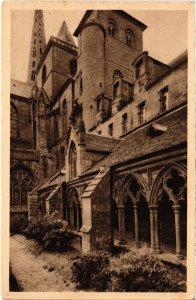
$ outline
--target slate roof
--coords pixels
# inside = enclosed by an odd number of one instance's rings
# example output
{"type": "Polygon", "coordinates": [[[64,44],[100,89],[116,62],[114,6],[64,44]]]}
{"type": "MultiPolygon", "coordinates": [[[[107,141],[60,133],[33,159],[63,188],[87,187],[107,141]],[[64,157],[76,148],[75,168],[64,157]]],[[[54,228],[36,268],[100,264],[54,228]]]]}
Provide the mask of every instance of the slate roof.
{"type": "Polygon", "coordinates": [[[92,167],[85,171],[82,175],[89,174],[98,170],[102,166],[109,166],[117,164],[117,163],[141,157],[148,154],[174,146],[187,141],[187,107],[183,106],[177,110],[166,114],[161,116],[154,121],[155,122],[161,125],[167,125],[167,131],[158,136],[154,137],[147,135],[148,130],[152,122],[149,122],[141,127],[129,133],[113,148],[112,153],[103,159],[98,162],[92,167]]]}
{"type": "Polygon", "coordinates": [[[49,178],[48,178],[40,185],[34,189],[34,191],[38,191],[38,192],[49,188],[55,186],[60,186],[65,180],[65,172],[64,168],[60,170],[59,170],[53,175],[49,178]]]}
{"type": "Polygon", "coordinates": [[[70,32],[69,31],[69,30],[65,21],[64,21],[58,33],[57,38],[64,41],[69,44],[76,46],[74,42],[73,38],[70,32]]]}
{"type": "Polygon", "coordinates": [[[92,134],[86,133],[85,137],[86,149],[87,150],[91,151],[108,152],[110,153],[113,148],[120,142],[120,139],[110,137],[106,137],[99,135],[92,134]]]}
{"type": "Polygon", "coordinates": [[[31,95],[31,93],[32,85],[12,79],[11,78],[10,89],[10,93],[18,96],[23,97],[28,99],[31,95]]]}

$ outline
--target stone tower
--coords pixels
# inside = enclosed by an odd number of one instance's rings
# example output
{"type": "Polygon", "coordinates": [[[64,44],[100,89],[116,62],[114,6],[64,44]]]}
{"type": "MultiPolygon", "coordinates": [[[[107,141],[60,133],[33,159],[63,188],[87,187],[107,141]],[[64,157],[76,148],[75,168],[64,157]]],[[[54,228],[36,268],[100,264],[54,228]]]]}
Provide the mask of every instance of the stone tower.
{"type": "Polygon", "coordinates": [[[119,84],[120,95],[130,90],[134,80],[132,63],[143,50],[143,39],[142,35],[146,25],[137,20],[125,12],[117,10],[115,11],[94,11],[88,10],[85,14],[74,33],[79,42],[78,51],[78,67],[75,84],[76,96],[79,103],[82,103],[83,111],[83,117],[85,124],[86,131],[91,131],[95,129],[98,123],[102,123],[114,113],[113,107],[115,98],[114,93],[116,80],[120,77],[119,84]]]}
{"type": "Polygon", "coordinates": [[[28,73],[27,81],[29,84],[33,83],[33,82],[35,78],[35,71],[38,64],[45,49],[46,45],[45,34],[43,16],[43,11],[41,10],[35,10],[34,15],[33,25],[31,41],[30,52],[29,60],[28,73]]]}

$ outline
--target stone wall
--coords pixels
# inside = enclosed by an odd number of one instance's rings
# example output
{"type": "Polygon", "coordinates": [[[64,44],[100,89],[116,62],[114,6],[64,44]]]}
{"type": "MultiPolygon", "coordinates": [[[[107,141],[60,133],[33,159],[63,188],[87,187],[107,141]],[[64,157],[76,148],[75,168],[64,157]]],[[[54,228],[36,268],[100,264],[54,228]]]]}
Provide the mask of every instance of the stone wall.
{"type": "Polygon", "coordinates": [[[16,98],[17,97],[11,97],[11,101],[14,105],[18,111],[18,122],[19,120],[18,126],[19,132],[18,137],[12,138],[11,136],[11,148],[34,149],[33,148],[33,129],[32,108],[32,104],[30,100],[28,99],[21,99],[20,97],[16,98]]]}
{"type": "Polygon", "coordinates": [[[127,112],[127,131],[137,127],[139,125],[138,120],[138,106],[142,101],[146,101],[145,117],[145,121],[148,121],[154,117],[158,116],[160,113],[160,90],[167,86],[169,90],[169,96],[168,101],[169,105],[168,109],[171,109],[187,101],[187,64],[185,61],[184,63],[167,75],[162,78],[158,82],[147,89],[143,88],[142,93],[139,89],[139,87],[137,84],[134,88],[134,100],[120,111],[103,123],[98,126],[91,132],[96,132],[101,131],[103,136],[108,136],[108,125],[113,123],[113,133],[114,137],[118,137],[123,134],[122,129],[122,115],[127,112]]]}

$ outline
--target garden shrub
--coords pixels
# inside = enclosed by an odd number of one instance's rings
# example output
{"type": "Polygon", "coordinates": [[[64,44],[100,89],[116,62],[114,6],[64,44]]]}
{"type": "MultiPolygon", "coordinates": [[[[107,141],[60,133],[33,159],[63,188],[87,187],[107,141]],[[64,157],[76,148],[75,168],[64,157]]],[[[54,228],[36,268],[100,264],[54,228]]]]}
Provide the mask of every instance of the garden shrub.
{"type": "Polygon", "coordinates": [[[65,250],[70,242],[74,237],[72,233],[70,231],[68,227],[68,223],[66,221],[58,219],[55,218],[56,214],[56,212],[53,213],[53,214],[45,216],[42,218],[38,218],[31,221],[29,223],[27,227],[23,232],[26,237],[29,238],[34,239],[39,242],[38,243],[42,245],[43,249],[50,250],[65,250]]]}
{"type": "Polygon", "coordinates": [[[11,215],[10,222],[10,233],[11,235],[16,234],[21,234],[26,227],[28,223],[28,220],[27,215],[23,214],[16,214],[14,215],[15,214],[11,215]]]}
{"type": "Polygon", "coordinates": [[[114,292],[175,292],[186,291],[186,283],[180,276],[176,276],[175,272],[160,261],[157,257],[150,255],[146,251],[136,250],[130,250],[129,252],[120,254],[119,256],[113,256],[100,252],[83,255],[74,262],[72,268],[73,279],[78,289],[96,291],[103,292],[101,291],[114,292]]]}
{"type": "Polygon", "coordinates": [[[109,255],[106,253],[100,252],[96,252],[98,253],[92,253],[84,255],[83,255],[76,260],[74,262],[72,268],[72,276],[73,280],[76,284],[76,286],[78,289],[98,291],[103,292],[101,291],[106,291],[108,287],[110,279],[109,266],[109,255]]]}
{"type": "Polygon", "coordinates": [[[109,289],[110,291],[121,292],[173,292],[184,291],[186,290],[186,286],[185,282],[180,282],[178,277],[176,277],[174,273],[159,260],[154,256],[153,256],[141,251],[132,250],[127,253],[123,254],[118,257],[112,257],[110,261],[111,283],[109,289]]]}

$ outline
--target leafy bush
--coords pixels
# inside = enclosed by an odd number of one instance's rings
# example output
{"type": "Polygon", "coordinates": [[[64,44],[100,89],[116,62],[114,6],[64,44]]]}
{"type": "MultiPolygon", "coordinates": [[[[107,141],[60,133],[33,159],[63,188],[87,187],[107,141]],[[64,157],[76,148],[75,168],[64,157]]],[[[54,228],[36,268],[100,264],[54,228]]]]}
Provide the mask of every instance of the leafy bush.
{"type": "Polygon", "coordinates": [[[110,261],[111,283],[110,287],[110,291],[121,292],[147,292],[170,292],[185,291],[186,287],[184,282],[179,282],[179,278],[174,275],[169,268],[168,268],[159,260],[154,256],[153,256],[141,251],[132,250],[127,253],[123,254],[118,257],[112,257],[110,261]]]}
{"type": "Polygon", "coordinates": [[[114,256],[99,252],[85,255],[83,255],[74,262],[72,269],[73,279],[79,289],[95,291],[122,292],[171,292],[186,291],[186,282],[181,278],[185,278],[182,276],[176,276],[175,272],[164,264],[154,256],[150,255],[146,252],[140,250],[134,251],[132,250],[126,253],[123,253],[118,256],[114,256]]]}
{"type": "Polygon", "coordinates": [[[97,253],[93,253],[85,255],[83,255],[76,260],[73,264],[72,269],[72,276],[77,288],[80,289],[86,290],[101,291],[106,291],[108,287],[110,279],[109,268],[109,257],[107,253],[103,253],[99,252],[97,253]]]}
{"type": "Polygon", "coordinates": [[[11,215],[10,222],[10,234],[19,234],[23,232],[23,231],[26,227],[28,223],[28,219],[26,215],[24,214],[14,214],[16,215],[11,215]]]}
{"type": "Polygon", "coordinates": [[[36,240],[42,245],[43,249],[52,250],[65,250],[67,246],[73,237],[73,234],[69,231],[68,227],[68,223],[66,221],[58,219],[55,218],[56,214],[56,212],[55,211],[52,215],[46,216],[42,218],[35,219],[29,222],[27,228],[23,231],[24,235],[28,238],[34,239],[36,240]]]}

